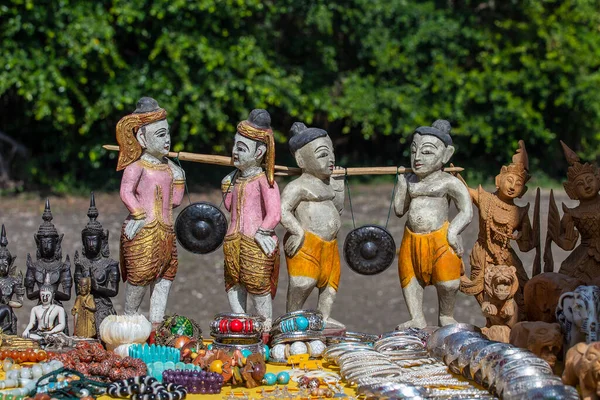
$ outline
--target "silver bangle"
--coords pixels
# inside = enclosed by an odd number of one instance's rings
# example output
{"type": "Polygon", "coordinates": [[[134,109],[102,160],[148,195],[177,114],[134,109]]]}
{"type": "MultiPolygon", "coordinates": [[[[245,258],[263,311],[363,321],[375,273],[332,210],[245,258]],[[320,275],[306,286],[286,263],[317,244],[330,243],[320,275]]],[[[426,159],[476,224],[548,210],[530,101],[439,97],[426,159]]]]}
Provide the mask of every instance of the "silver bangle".
{"type": "Polygon", "coordinates": [[[323,331],[325,327],[325,323],[321,312],[317,310],[300,310],[288,313],[287,313],[279,317],[273,322],[271,330],[271,335],[301,331],[323,331]],[[301,319],[301,326],[297,326],[301,319]],[[308,323],[305,328],[304,327],[306,323],[308,323]]]}

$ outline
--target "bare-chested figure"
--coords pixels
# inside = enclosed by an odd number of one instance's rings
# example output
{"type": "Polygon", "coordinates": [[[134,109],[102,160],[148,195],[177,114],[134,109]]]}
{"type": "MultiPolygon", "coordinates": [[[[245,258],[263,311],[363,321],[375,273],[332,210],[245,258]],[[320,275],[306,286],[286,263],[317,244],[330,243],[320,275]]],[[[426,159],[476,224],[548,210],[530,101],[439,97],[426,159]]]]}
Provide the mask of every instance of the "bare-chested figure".
{"type": "Polygon", "coordinates": [[[337,235],[341,225],[340,214],[343,210],[344,198],[344,185],[343,176],[331,177],[335,166],[335,159],[332,142],[326,131],[316,128],[307,128],[303,123],[295,123],[291,129],[292,136],[289,141],[289,145],[298,165],[302,170],[302,175],[284,188],[281,197],[282,210],[281,223],[287,230],[284,242],[289,279],[287,302],[287,313],[302,309],[307,298],[316,286],[319,290],[318,310],[322,312],[327,328],[344,328],[343,324],[330,318],[332,306],[336,296],[340,277],[340,261],[337,240],[337,235]]]}
{"type": "Polygon", "coordinates": [[[459,288],[462,265],[463,244],[460,234],[471,221],[473,214],[469,192],[459,179],[443,171],[443,167],[450,159],[454,152],[450,133],[451,127],[448,121],[438,120],[430,127],[420,127],[416,129],[411,146],[411,166],[414,173],[399,176],[394,199],[394,209],[397,216],[401,217],[408,212],[406,226],[399,253],[399,273],[404,297],[412,320],[398,326],[397,329],[412,327],[423,328],[427,325],[422,308],[424,286],[435,285],[438,293],[440,326],[456,323],[453,317],[456,294],[459,288]],[[449,203],[453,200],[459,212],[451,222],[448,221],[449,203]]]}
{"type": "Polygon", "coordinates": [[[43,339],[43,335],[47,335],[62,332],[66,329],[66,313],[63,307],[57,304],[53,304],[54,294],[54,287],[47,282],[40,289],[40,298],[41,304],[33,307],[31,311],[29,324],[23,332],[21,337],[37,340],[43,339]]]}

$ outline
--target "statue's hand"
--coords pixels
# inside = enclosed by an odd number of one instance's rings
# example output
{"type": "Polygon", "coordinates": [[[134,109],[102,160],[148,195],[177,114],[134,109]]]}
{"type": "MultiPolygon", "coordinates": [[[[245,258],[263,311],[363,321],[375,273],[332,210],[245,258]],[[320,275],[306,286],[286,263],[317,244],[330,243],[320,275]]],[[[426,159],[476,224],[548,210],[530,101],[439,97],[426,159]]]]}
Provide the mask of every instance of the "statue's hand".
{"type": "Polygon", "coordinates": [[[144,226],[146,224],[146,220],[144,219],[134,220],[132,219],[127,222],[125,229],[125,236],[131,241],[144,226]]]}
{"type": "MultiPolygon", "coordinates": [[[[345,175],[343,174],[334,174],[336,175],[332,175],[330,179],[330,183],[335,192],[341,192],[344,190],[345,182],[345,175]]],[[[337,171],[344,170],[344,168],[339,166],[335,166],[333,171],[337,171]]]]}
{"type": "Polygon", "coordinates": [[[272,256],[275,251],[277,247],[277,243],[271,235],[263,233],[259,231],[255,235],[254,239],[256,243],[260,246],[264,254],[268,256],[272,256]]]}
{"type": "Polygon", "coordinates": [[[497,307],[494,305],[490,303],[483,303],[482,306],[482,311],[485,316],[496,316],[498,313],[497,307]]]}
{"type": "Polygon", "coordinates": [[[289,236],[286,241],[284,245],[285,252],[288,257],[293,257],[298,251],[301,247],[304,241],[305,236],[303,231],[302,234],[297,235],[295,234],[289,236]]]}
{"type": "Polygon", "coordinates": [[[11,299],[8,303],[8,305],[12,308],[19,308],[23,306],[24,305],[20,302],[12,300],[11,299]]]}
{"type": "Polygon", "coordinates": [[[464,250],[462,241],[462,237],[458,234],[454,233],[453,231],[449,230],[447,236],[447,238],[448,242],[455,252],[459,257],[462,257],[464,250]]]}
{"type": "Polygon", "coordinates": [[[237,170],[234,170],[225,176],[221,181],[221,186],[223,190],[224,191],[229,190],[227,189],[234,186],[234,181],[237,170]]]}
{"type": "Polygon", "coordinates": [[[22,333],[22,337],[25,338],[29,338],[29,329],[25,329],[22,333]]]}

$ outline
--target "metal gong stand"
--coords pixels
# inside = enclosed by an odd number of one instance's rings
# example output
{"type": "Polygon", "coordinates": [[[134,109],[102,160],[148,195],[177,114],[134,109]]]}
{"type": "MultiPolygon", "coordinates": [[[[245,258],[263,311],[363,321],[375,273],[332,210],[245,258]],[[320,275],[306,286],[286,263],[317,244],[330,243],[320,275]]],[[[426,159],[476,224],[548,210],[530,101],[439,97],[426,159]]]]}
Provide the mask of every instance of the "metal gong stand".
{"type": "Polygon", "coordinates": [[[387,228],[389,221],[394,198],[395,189],[397,184],[398,174],[395,175],[394,189],[393,187],[385,228],[378,225],[366,225],[356,228],[347,173],[346,172],[345,179],[353,225],[353,229],[345,238],[343,249],[344,258],[350,269],[361,275],[376,275],[386,270],[394,260],[396,249],[395,241],[387,228]]]}
{"type": "MultiPolygon", "coordinates": [[[[218,207],[209,202],[202,201],[192,203],[186,182],[185,189],[190,204],[183,209],[177,217],[175,223],[175,231],[178,243],[185,249],[196,254],[208,254],[218,249],[223,243],[227,230],[227,220],[221,209],[224,201],[225,195],[222,198],[221,203],[218,207]]],[[[174,160],[181,166],[178,157],[174,160]]]]}

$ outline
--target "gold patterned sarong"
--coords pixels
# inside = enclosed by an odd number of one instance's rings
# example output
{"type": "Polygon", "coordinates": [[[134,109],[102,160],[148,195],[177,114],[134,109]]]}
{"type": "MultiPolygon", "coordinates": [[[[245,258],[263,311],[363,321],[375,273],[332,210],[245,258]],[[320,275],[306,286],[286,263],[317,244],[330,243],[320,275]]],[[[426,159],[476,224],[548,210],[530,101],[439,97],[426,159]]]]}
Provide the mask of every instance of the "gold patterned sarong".
{"type": "Polygon", "coordinates": [[[305,276],[317,280],[317,288],[321,289],[329,285],[335,290],[338,290],[341,272],[339,252],[338,247],[337,240],[327,241],[309,231],[305,231],[305,236],[303,244],[299,251],[291,258],[286,256],[287,267],[289,276],[305,276]]]}
{"type": "Polygon", "coordinates": [[[273,299],[276,293],[279,273],[279,249],[277,247],[273,255],[269,256],[265,254],[257,243],[253,239],[239,233],[235,233],[226,237],[223,244],[224,258],[224,271],[226,291],[229,291],[234,285],[241,284],[246,288],[247,292],[253,295],[263,295],[270,292],[273,299]]]}
{"type": "Polygon", "coordinates": [[[173,227],[163,223],[157,219],[144,226],[131,241],[124,235],[124,229],[128,221],[122,226],[120,254],[121,262],[121,271],[123,280],[135,286],[145,286],[160,278],[170,280],[174,279],[178,268],[176,239],[173,227]]]}

